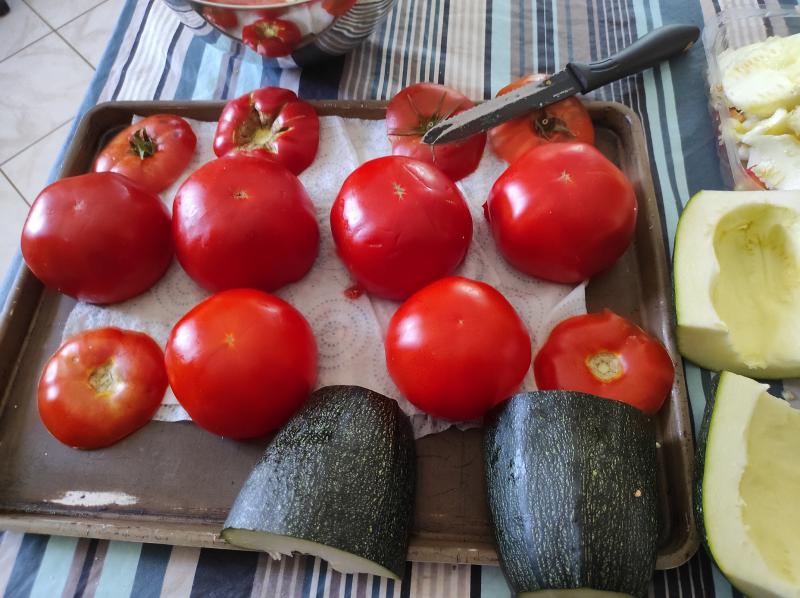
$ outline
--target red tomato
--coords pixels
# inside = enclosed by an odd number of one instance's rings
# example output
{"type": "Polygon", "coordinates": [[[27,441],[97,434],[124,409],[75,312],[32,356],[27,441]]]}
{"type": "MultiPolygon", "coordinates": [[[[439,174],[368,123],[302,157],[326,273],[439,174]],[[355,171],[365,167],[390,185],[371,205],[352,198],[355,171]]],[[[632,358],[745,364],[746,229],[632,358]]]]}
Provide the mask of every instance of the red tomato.
{"type": "Polygon", "coordinates": [[[166,364],[170,385],[176,397],[198,426],[216,434],[237,440],[262,436],[281,427],[307,399],[315,384],[317,368],[316,344],[309,324],[295,308],[275,296],[251,289],[236,289],[213,295],[192,309],[173,328],[166,348],[166,364]]]}
{"type": "Polygon", "coordinates": [[[386,118],[387,130],[393,154],[407,156],[433,164],[439,168],[453,180],[459,180],[475,171],[481,159],[486,141],[486,133],[476,134],[462,140],[433,146],[422,143],[422,136],[433,126],[443,120],[475,106],[467,97],[455,90],[445,86],[432,83],[418,83],[407,87],[396,94],[387,105],[386,118]]]}
{"type": "Polygon", "coordinates": [[[448,277],[432,283],[405,301],[390,320],[385,339],[385,351],[388,371],[402,393],[410,402],[429,414],[452,420],[467,420],[481,417],[491,408],[506,399],[518,388],[530,366],[531,349],[529,336],[523,323],[509,302],[494,288],[484,283],[460,277],[448,277]]]}
{"type": "Polygon", "coordinates": [[[300,181],[280,164],[252,156],[234,155],[220,158],[207,163],[191,175],[179,188],[173,204],[173,232],[178,260],[192,279],[210,291],[247,287],[271,291],[302,278],[312,266],[319,250],[319,231],[313,206],[300,181]]]}
{"type": "Polygon", "coordinates": [[[653,416],[658,411],[666,399],[673,384],[674,368],[671,358],[661,343],[636,325],[608,310],[598,313],[569,317],[555,327],[535,358],[534,369],[537,386],[543,390],[551,389],[574,390],[625,402],[653,416]]]}
{"type": "Polygon", "coordinates": [[[67,339],[45,364],[38,386],[38,408],[42,421],[51,434],[63,443],[76,448],[93,449],[112,445],[145,425],[155,413],[167,389],[167,378],[162,350],[154,340],[142,333],[114,328],[102,328],[81,332],[67,339]]]}
{"type": "Polygon", "coordinates": [[[634,189],[623,173],[594,147],[586,144],[561,144],[546,144],[532,150],[511,164],[493,185],[484,209],[499,250],[512,265],[526,274],[561,283],[574,283],[588,278],[612,265],[622,254],[630,243],[634,234],[637,206],[634,189]]]}
{"type": "Polygon", "coordinates": [[[262,56],[274,58],[289,55],[301,39],[301,33],[296,24],[288,20],[273,18],[263,18],[243,27],[242,34],[242,42],[262,56]]]}
{"type": "MultiPolygon", "coordinates": [[[[503,123],[491,129],[488,134],[489,144],[496,155],[507,162],[512,162],[531,149],[552,142],[569,142],[594,143],[594,130],[590,115],[580,100],[574,97],[570,97],[518,118],[503,123]]],[[[515,81],[500,90],[497,95],[499,97],[529,83],[536,83],[548,79],[549,75],[539,74],[532,74],[515,81]]]]}
{"type": "Polygon", "coordinates": [[[238,24],[238,19],[236,11],[224,8],[219,8],[205,7],[202,11],[204,17],[215,26],[223,30],[235,28],[238,24]]]}
{"type": "Polygon", "coordinates": [[[330,14],[336,17],[341,16],[348,12],[353,7],[357,0],[323,0],[322,4],[322,8],[330,14]]]}
{"type": "Polygon", "coordinates": [[[112,171],[124,175],[154,193],[159,193],[175,182],[191,161],[196,147],[196,137],[189,124],[182,118],[169,114],[158,114],[147,117],[118,133],[99,153],[92,168],[96,172],[112,171]]]}
{"type": "Polygon", "coordinates": [[[120,174],[107,172],[89,174],[62,179],[45,188],[35,200],[23,228],[21,242],[22,254],[29,268],[44,284],[66,294],[88,302],[104,304],[122,301],[142,293],[159,280],[171,263],[173,253],[169,213],[157,195],[145,190],[120,174]]]}
{"type": "Polygon", "coordinates": [[[450,273],[463,261],[472,237],[472,219],[468,208],[457,186],[439,170],[429,164],[401,156],[386,156],[369,161],[358,168],[346,179],[332,207],[330,219],[333,237],[340,258],[361,287],[373,295],[401,301],[427,284],[450,273]]]}
{"type": "Polygon", "coordinates": [[[276,87],[266,87],[244,95],[227,103],[219,119],[214,141],[214,151],[218,157],[232,152],[241,151],[274,159],[284,165],[295,174],[299,174],[313,162],[317,152],[319,141],[319,120],[315,109],[309,104],[298,99],[293,91],[276,87]]]}

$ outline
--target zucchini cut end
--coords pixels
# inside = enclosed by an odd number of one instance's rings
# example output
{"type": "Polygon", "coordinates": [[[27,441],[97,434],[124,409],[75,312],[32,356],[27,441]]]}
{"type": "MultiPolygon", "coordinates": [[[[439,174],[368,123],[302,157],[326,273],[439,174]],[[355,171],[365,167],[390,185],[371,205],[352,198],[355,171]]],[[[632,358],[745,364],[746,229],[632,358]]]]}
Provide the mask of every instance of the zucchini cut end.
{"type": "Polygon", "coordinates": [[[400,581],[400,575],[372,561],[340,549],[304,539],[262,531],[237,528],[225,528],[220,535],[229,544],[240,547],[265,552],[275,559],[280,559],[281,555],[291,556],[295,553],[305,554],[315,556],[327,561],[332,568],[343,574],[353,574],[364,573],[388,578],[400,581]]]}

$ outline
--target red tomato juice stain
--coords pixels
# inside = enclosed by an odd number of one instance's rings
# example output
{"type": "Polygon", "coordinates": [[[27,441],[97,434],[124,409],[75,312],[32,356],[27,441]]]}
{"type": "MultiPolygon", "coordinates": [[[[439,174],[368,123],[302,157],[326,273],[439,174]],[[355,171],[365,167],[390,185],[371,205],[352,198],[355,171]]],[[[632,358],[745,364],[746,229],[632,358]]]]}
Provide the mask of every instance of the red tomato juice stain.
{"type": "Polygon", "coordinates": [[[345,289],[343,293],[345,297],[355,300],[362,296],[364,291],[358,284],[356,284],[346,289],[345,289]]]}

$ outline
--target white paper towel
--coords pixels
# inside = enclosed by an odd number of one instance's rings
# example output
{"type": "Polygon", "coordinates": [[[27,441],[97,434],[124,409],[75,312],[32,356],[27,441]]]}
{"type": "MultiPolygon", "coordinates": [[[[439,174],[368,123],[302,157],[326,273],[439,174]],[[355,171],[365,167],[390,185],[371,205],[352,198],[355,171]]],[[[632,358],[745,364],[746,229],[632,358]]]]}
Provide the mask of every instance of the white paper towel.
{"type": "MultiPolygon", "coordinates": [[[[411,417],[416,437],[444,430],[452,423],[423,414],[402,397],[388,375],[384,361],[383,338],[386,326],[399,303],[363,295],[357,299],[346,298],[344,291],[353,284],[348,273],[336,256],[329,225],[329,210],[344,180],[357,166],[370,159],[391,153],[384,122],[327,117],[321,119],[319,151],[315,161],[300,177],[316,208],[321,237],[320,254],[311,271],[299,282],[286,287],[275,293],[297,308],[308,320],[315,334],[319,353],[318,387],[336,384],[353,384],[366,387],[396,399],[404,411],[411,417]]],[[[473,216],[474,236],[468,255],[456,274],[487,282],[503,293],[514,306],[530,331],[535,351],[555,324],[567,317],[585,312],[584,285],[573,287],[545,282],[523,275],[509,266],[497,252],[482,210],[490,188],[506,165],[487,150],[477,171],[459,183],[473,216]]],[[[146,332],[164,347],[172,327],[181,316],[208,295],[174,262],[163,278],[146,293],[123,303],[102,307],[79,302],[70,314],[63,333],[65,337],[84,329],[112,326],[146,332]]],[[[198,138],[196,155],[180,180],[161,196],[169,208],[182,180],[206,161],[213,159],[212,139],[216,124],[189,120],[198,138]]],[[[165,421],[190,420],[169,389],[154,419],[165,421]]],[[[527,390],[535,388],[530,370],[522,387],[527,390]]],[[[465,422],[459,427],[473,427],[477,422],[465,422]]]]}

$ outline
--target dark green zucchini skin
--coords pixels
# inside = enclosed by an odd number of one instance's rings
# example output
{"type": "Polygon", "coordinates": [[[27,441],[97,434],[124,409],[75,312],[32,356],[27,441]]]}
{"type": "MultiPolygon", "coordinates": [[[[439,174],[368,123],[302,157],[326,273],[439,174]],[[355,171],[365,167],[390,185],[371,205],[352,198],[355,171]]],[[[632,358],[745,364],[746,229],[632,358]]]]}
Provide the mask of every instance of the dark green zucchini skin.
{"type": "Polygon", "coordinates": [[[585,588],[645,596],[654,570],[659,532],[655,434],[653,421],[637,409],[623,403],[577,392],[559,391],[520,392],[488,415],[484,439],[484,459],[488,500],[501,567],[515,593],[541,590],[585,588]]]}
{"type": "Polygon", "coordinates": [[[394,401],[376,392],[357,386],[329,386],[315,391],[305,405],[274,438],[244,484],[223,527],[263,531],[308,540],[340,549],[380,564],[402,578],[413,517],[415,490],[415,445],[410,423],[394,401]]]}

